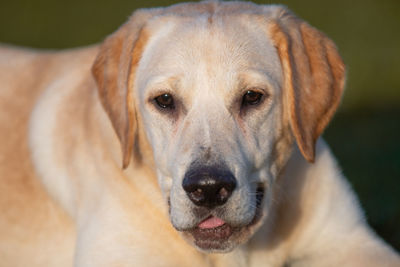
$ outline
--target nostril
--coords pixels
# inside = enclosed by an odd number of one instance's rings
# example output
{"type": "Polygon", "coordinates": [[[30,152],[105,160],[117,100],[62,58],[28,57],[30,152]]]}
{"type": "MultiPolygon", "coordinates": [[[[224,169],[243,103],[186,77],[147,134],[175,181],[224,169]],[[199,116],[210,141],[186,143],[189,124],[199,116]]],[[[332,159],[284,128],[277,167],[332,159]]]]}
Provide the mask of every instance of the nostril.
{"type": "Polygon", "coordinates": [[[219,196],[221,200],[223,200],[227,199],[230,195],[230,194],[226,188],[224,187],[222,187],[219,191],[219,196]]]}
{"type": "Polygon", "coordinates": [[[202,197],[203,195],[203,190],[200,188],[198,188],[193,192],[194,196],[198,197],[202,197]]]}
{"type": "Polygon", "coordinates": [[[236,186],[236,181],[232,173],[224,169],[212,167],[204,167],[193,169],[186,174],[184,179],[182,185],[189,198],[195,205],[204,206],[211,208],[224,204],[230,197],[236,186]]]}
{"type": "Polygon", "coordinates": [[[201,188],[197,188],[196,190],[192,192],[188,192],[188,193],[190,197],[190,200],[191,198],[193,202],[194,201],[198,203],[202,202],[204,201],[204,197],[205,197],[202,189],[201,188]]]}

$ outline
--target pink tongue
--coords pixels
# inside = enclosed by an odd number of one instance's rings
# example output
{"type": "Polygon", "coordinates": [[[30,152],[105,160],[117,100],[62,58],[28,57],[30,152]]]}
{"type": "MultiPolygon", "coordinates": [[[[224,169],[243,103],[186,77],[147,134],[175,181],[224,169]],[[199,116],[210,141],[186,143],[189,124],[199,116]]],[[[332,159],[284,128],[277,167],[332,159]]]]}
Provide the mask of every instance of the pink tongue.
{"type": "Polygon", "coordinates": [[[198,226],[201,229],[209,229],[218,227],[223,225],[226,223],[222,219],[212,216],[201,222],[198,226]]]}

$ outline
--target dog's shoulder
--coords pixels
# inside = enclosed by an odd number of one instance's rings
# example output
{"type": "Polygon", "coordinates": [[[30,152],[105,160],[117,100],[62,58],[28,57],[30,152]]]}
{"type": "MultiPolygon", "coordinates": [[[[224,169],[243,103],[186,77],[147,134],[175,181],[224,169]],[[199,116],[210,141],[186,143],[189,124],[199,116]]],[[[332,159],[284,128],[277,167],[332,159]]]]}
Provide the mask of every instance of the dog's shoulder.
{"type": "MultiPolygon", "coordinates": [[[[40,260],[40,254],[35,250],[44,248],[55,251],[51,242],[58,243],[57,239],[61,238],[65,240],[61,245],[68,251],[66,246],[71,246],[73,242],[71,233],[73,225],[66,215],[49,196],[39,181],[32,161],[28,138],[29,134],[29,124],[31,113],[44,89],[41,85],[42,78],[41,71],[45,72],[46,66],[50,66],[51,56],[32,50],[7,46],[2,45],[0,49],[0,136],[1,143],[0,148],[0,244],[1,266],[11,266],[28,264],[25,257],[19,255],[31,255],[29,265],[35,266],[40,260]],[[47,240],[40,240],[45,233],[53,237],[47,240]],[[27,229],[36,229],[31,232],[27,229]],[[69,234],[64,236],[64,232],[69,234]]],[[[66,263],[72,259],[72,255],[59,255],[66,263]]]]}
{"type": "Polygon", "coordinates": [[[358,200],[350,184],[345,177],[329,147],[321,138],[317,143],[316,152],[316,159],[314,164],[307,163],[301,156],[299,150],[295,150],[282,177],[281,188],[285,188],[285,192],[281,192],[281,198],[279,202],[277,223],[280,227],[280,231],[288,236],[279,236],[287,239],[291,252],[290,259],[302,266],[329,266],[325,264],[345,259],[352,263],[360,255],[368,255],[369,260],[359,260],[365,265],[356,266],[375,266],[377,259],[386,264],[395,263],[397,259],[389,247],[384,244],[371,230],[368,226],[358,200]],[[321,258],[317,255],[325,255],[321,258]]]}

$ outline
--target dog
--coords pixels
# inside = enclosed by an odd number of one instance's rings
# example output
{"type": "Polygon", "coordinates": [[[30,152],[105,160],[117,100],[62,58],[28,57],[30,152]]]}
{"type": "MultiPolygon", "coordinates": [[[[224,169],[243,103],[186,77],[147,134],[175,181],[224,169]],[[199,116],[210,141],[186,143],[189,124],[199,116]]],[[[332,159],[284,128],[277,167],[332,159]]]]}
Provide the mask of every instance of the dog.
{"type": "Polygon", "coordinates": [[[366,223],[355,195],[342,175],[328,146],[320,137],[339,105],[345,82],[345,67],[334,43],[327,37],[280,5],[258,5],[248,2],[208,2],[184,3],[164,8],[143,9],[135,11],[128,21],[100,45],[57,52],[40,51],[4,46],[0,47],[0,179],[0,266],[296,266],[361,266],[400,266],[399,255],[375,235],[366,223]]]}

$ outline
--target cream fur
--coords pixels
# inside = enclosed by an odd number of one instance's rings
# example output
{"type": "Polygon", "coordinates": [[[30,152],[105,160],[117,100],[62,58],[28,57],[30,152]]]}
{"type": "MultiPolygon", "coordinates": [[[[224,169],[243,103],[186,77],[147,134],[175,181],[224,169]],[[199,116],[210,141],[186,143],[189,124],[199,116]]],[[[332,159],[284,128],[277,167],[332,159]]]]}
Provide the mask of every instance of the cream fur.
{"type": "Polygon", "coordinates": [[[344,67],[331,41],[280,6],[259,6],[250,3],[213,1],[194,4],[182,4],[163,9],[140,10],[103,45],[59,52],[45,52],[2,46],[0,50],[0,137],[3,142],[0,151],[0,266],[230,266],[291,266],[298,267],[361,266],[400,266],[400,257],[375,234],[366,223],[356,197],[340,170],[327,145],[318,136],[331,117],[339,102],[344,80],[344,67]],[[224,220],[239,227],[246,227],[255,216],[255,186],[261,182],[265,188],[261,220],[233,241],[226,254],[204,252],[197,249],[187,234],[179,231],[195,226],[200,221],[193,212],[193,205],[182,188],[183,177],[192,162],[204,158],[214,162],[222,158],[236,178],[239,185],[227,203],[219,211],[224,220]],[[156,109],[151,99],[164,92],[172,93],[185,106],[174,119],[156,109]],[[248,115],[240,115],[235,104],[244,92],[256,88],[269,97],[248,115]],[[114,104],[126,101],[129,122],[136,143],[131,148],[118,129],[125,121],[117,121],[114,104]],[[307,95],[293,94],[292,90],[311,90],[322,83],[331,83],[335,95],[326,96],[321,93],[307,95]],[[121,145],[136,151],[127,169],[120,168],[127,154],[121,154],[121,145]],[[315,114],[324,109],[320,105],[330,106],[316,124],[305,110],[312,105],[315,114]],[[117,94],[98,94],[98,87],[105,85],[106,90],[116,85],[117,94]],[[318,64],[319,76],[313,76],[305,64],[318,64]],[[120,62],[110,70],[102,67],[113,60],[120,62]],[[306,161],[312,159],[314,141],[316,148],[314,164],[306,161]],[[301,139],[308,132],[316,140],[301,139]],[[301,75],[295,84],[290,75],[301,75]],[[301,51],[307,51],[308,60],[304,60],[301,51]],[[104,82],[96,75],[108,75],[104,82]],[[90,72],[94,62],[95,80],[90,72]],[[305,107],[300,102],[314,100],[305,107]],[[318,53],[321,49],[325,51],[325,58],[318,53]],[[125,51],[129,60],[123,63],[125,51]],[[120,78],[125,71],[128,77],[120,78]]]}

